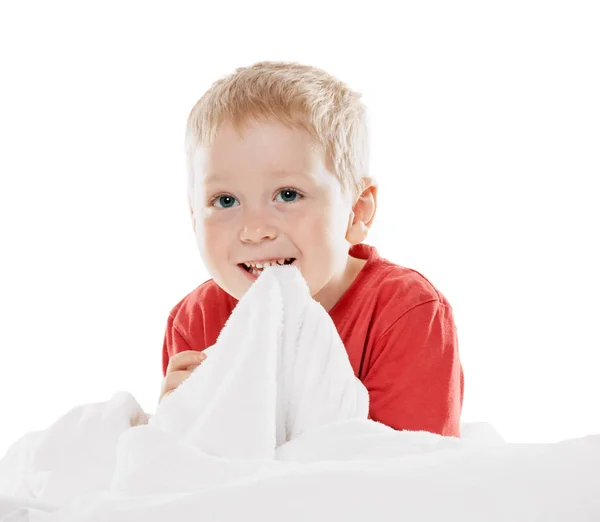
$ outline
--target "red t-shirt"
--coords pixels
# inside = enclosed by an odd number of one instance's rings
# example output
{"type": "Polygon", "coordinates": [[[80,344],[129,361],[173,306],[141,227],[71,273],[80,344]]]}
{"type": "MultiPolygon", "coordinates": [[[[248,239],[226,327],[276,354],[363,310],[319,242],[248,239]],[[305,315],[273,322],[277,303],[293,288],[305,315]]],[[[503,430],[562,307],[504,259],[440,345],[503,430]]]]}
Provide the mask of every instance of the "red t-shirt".
{"type": "MultiPolygon", "coordinates": [[[[457,334],[451,306],[442,294],[423,276],[414,270],[397,265],[379,256],[375,248],[364,244],[351,247],[350,256],[368,260],[352,284],[329,313],[345,346],[354,372],[368,390],[370,399],[369,417],[398,430],[424,431],[459,437],[464,384],[462,367],[459,358],[457,334]]],[[[163,346],[163,375],[172,355],[187,350],[201,351],[214,344],[237,302],[210,279],[198,287],[175,306],[169,316],[163,346]]]]}

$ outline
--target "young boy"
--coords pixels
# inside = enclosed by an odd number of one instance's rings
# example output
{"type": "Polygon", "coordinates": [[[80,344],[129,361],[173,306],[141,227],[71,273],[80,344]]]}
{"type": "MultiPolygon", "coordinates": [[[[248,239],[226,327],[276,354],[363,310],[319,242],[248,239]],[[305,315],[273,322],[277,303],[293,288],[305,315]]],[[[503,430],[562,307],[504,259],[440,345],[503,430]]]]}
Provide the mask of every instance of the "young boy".
{"type": "Polygon", "coordinates": [[[215,82],[193,108],[187,121],[186,148],[189,175],[188,196],[193,226],[201,256],[212,278],[195,289],[173,308],[168,319],[163,348],[163,383],[161,397],[175,389],[203,359],[202,350],[214,344],[230,313],[267,264],[296,264],[307,282],[312,295],[330,315],[345,346],[354,372],[370,393],[370,418],[398,430],[422,430],[449,436],[460,436],[459,424],[463,395],[463,376],[452,309],[445,297],[421,274],[381,258],[373,247],[363,244],[376,212],[377,188],[368,173],[368,143],[364,108],[355,92],[322,70],[293,63],[261,62],[215,82]]]}

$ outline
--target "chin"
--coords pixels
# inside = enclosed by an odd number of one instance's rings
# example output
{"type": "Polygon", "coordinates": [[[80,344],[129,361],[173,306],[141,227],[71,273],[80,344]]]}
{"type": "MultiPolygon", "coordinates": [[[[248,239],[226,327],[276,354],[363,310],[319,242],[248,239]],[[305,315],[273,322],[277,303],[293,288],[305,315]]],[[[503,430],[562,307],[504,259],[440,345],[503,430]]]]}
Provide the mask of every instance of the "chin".
{"type": "Polygon", "coordinates": [[[234,277],[225,277],[217,275],[210,275],[219,288],[225,292],[230,296],[235,299],[239,301],[248,290],[252,284],[244,284],[247,282],[238,280],[234,277]]]}

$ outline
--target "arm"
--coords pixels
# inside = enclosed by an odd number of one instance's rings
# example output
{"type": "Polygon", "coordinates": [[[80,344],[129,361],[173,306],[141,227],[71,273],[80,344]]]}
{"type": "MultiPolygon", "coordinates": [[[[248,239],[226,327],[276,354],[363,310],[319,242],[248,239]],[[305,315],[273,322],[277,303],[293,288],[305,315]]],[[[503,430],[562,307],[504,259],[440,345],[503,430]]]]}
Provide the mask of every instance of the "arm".
{"type": "Polygon", "coordinates": [[[190,350],[191,349],[186,341],[173,325],[174,318],[170,314],[167,324],[164,337],[162,355],[162,360],[163,376],[166,376],[166,374],[170,358],[174,355],[181,352],[190,350]]]}
{"type": "Polygon", "coordinates": [[[363,381],[370,394],[370,418],[398,430],[427,431],[447,436],[460,436],[460,418],[463,394],[463,373],[459,358],[457,336],[451,307],[437,300],[433,300],[416,306],[397,319],[377,340],[370,365],[363,381]]]}
{"type": "Polygon", "coordinates": [[[187,379],[191,374],[206,358],[206,354],[196,350],[191,350],[189,345],[173,325],[173,316],[170,316],[168,321],[163,344],[163,373],[164,377],[159,398],[159,402],[167,395],[171,393],[187,379]]]}

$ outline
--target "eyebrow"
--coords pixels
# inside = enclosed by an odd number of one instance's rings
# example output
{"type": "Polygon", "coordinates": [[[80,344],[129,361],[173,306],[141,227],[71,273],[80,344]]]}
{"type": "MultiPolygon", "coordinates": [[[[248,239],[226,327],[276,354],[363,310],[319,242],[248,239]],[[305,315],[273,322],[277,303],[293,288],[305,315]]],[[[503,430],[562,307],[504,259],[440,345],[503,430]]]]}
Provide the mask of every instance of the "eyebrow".
{"type": "Polygon", "coordinates": [[[218,182],[225,179],[226,178],[218,174],[213,173],[209,173],[202,177],[202,179],[205,183],[212,182],[218,182]]]}
{"type": "MultiPolygon", "coordinates": [[[[272,171],[273,177],[282,178],[300,177],[309,178],[312,176],[307,172],[285,170],[281,169],[281,170],[272,171]]],[[[211,172],[204,177],[204,183],[210,183],[223,182],[228,180],[228,176],[218,172],[214,173],[211,172]]]]}

